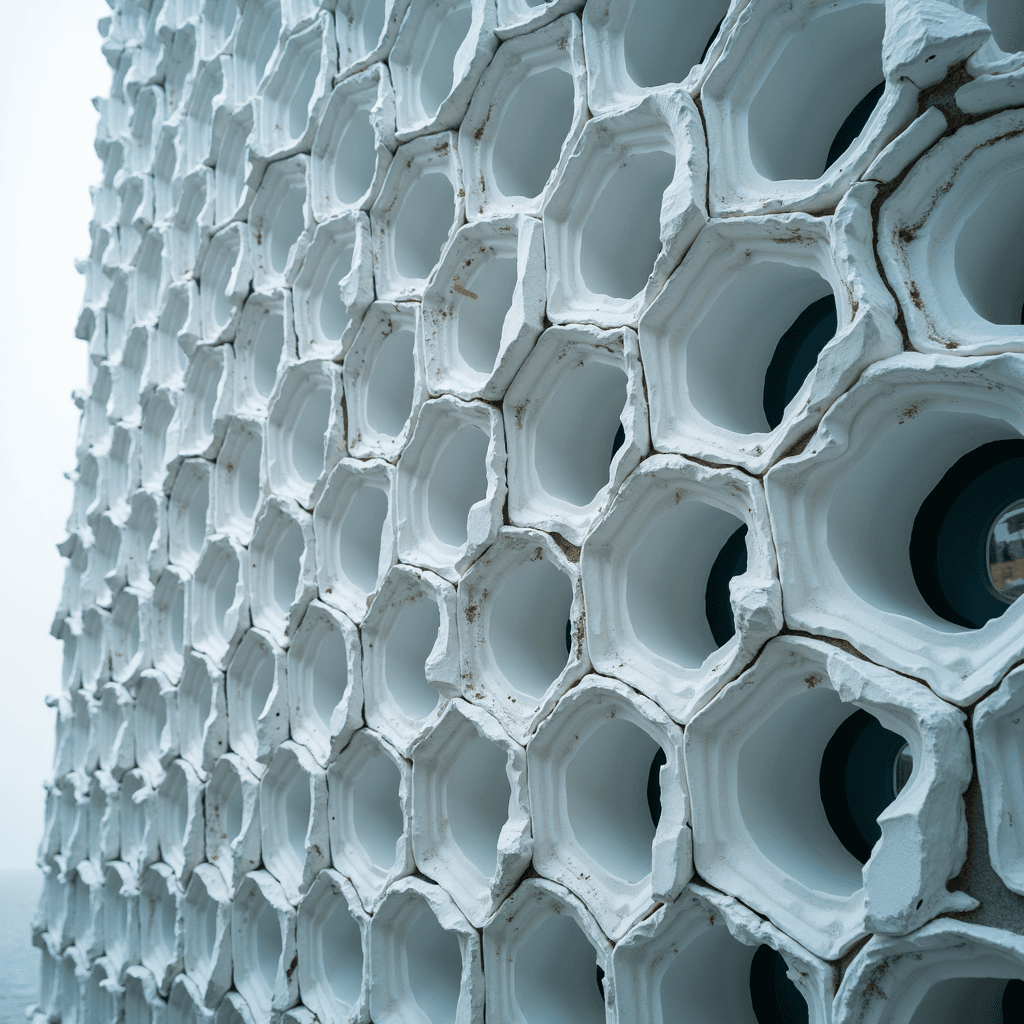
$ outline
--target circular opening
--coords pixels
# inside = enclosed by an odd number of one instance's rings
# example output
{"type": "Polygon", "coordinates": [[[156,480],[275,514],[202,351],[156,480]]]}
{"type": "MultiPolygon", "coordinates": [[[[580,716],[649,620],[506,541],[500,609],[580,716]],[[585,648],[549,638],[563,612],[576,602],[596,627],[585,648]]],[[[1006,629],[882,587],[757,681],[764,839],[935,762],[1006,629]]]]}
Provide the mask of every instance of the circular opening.
{"type": "MultiPolygon", "coordinates": [[[[845,802],[845,780],[840,784],[834,772],[824,781],[825,753],[833,734],[850,716],[850,709],[831,688],[820,686],[807,688],[766,715],[759,727],[744,741],[737,760],[736,781],[740,816],[753,842],[775,867],[814,891],[846,898],[862,888],[862,862],[845,848],[831,824],[823,802],[822,784],[827,784],[829,795],[838,789],[834,803],[845,802]]],[[[879,770],[891,802],[892,758],[879,770]]],[[[871,760],[852,763],[854,769],[871,760]]],[[[853,800],[862,799],[855,791],[853,800]]]]}
{"type": "Polygon", "coordinates": [[[384,654],[384,675],[387,688],[392,698],[406,715],[413,719],[424,719],[437,705],[440,695],[426,680],[425,663],[438,639],[440,616],[437,605],[429,595],[421,594],[419,599],[402,605],[387,639],[384,654]]]}
{"type": "Polygon", "coordinates": [[[595,983],[595,975],[598,971],[595,950],[571,916],[564,913],[550,913],[534,927],[517,951],[513,960],[515,1001],[525,1020],[531,1024],[602,1024],[605,1020],[605,1006],[601,991],[595,983]]]}
{"type": "Polygon", "coordinates": [[[265,398],[270,396],[276,382],[277,372],[284,343],[284,323],[282,314],[275,312],[268,312],[263,318],[253,343],[253,379],[257,392],[265,398]]]}
{"type": "Polygon", "coordinates": [[[672,958],[660,981],[660,1001],[664,1020],[684,1020],[689,1015],[700,1021],[736,1024],[759,1024],[759,1018],[755,1017],[746,983],[755,949],[733,938],[723,924],[705,928],[683,946],[673,942],[670,954],[672,958]]]}
{"type": "Polygon", "coordinates": [[[635,0],[625,26],[623,48],[626,71],[635,84],[645,89],[683,81],[693,66],[702,62],[716,35],[729,6],[727,0],[635,0]]]}
{"type": "Polygon", "coordinates": [[[256,510],[260,495],[260,465],[262,449],[262,438],[257,434],[251,434],[245,442],[241,454],[236,461],[236,499],[238,508],[244,518],[251,520],[256,510]]]}
{"type": "Polygon", "coordinates": [[[303,402],[294,422],[291,441],[292,461],[295,471],[304,483],[311,484],[317,480],[325,468],[325,440],[328,430],[331,408],[331,390],[328,385],[312,388],[303,402]]]}
{"type": "Polygon", "coordinates": [[[1024,536],[1024,439],[989,442],[961,457],[945,474],[923,502],[915,518],[910,541],[910,557],[917,586],[933,611],[947,621],[969,628],[979,628],[1002,613],[1024,589],[1024,536]]]}
{"type": "Polygon", "coordinates": [[[359,998],[362,985],[363,958],[361,937],[358,924],[353,918],[342,900],[338,899],[323,924],[319,943],[326,982],[337,1000],[351,1007],[359,998]]]}
{"type": "Polygon", "coordinates": [[[747,265],[728,282],[703,317],[689,331],[685,355],[686,396],[703,419],[737,433],[761,433],[774,428],[781,420],[785,407],[797,393],[823,347],[835,333],[835,303],[830,285],[814,270],[766,261],[747,265]]]}
{"type": "Polygon", "coordinates": [[[796,986],[788,976],[788,965],[782,955],[766,944],[762,944],[757,949],[750,963],[749,976],[749,991],[751,1003],[758,1024],[807,1024],[809,1017],[808,1005],[796,986]]]}
{"type": "Polygon", "coordinates": [[[287,842],[298,861],[298,869],[300,873],[305,859],[305,842],[310,820],[311,800],[309,779],[296,763],[293,767],[293,776],[282,792],[281,798],[284,805],[287,842]]]}
{"type": "Polygon", "coordinates": [[[375,591],[377,582],[382,534],[389,509],[388,492],[381,488],[368,484],[359,488],[353,497],[337,531],[339,564],[350,583],[367,595],[375,591]]]}
{"type": "Polygon", "coordinates": [[[260,909],[255,923],[256,955],[256,966],[262,976],[262,980],[267,991],[272,993],[276,980],[278,966],[282,951],[281,929],[275,912],[261,895],[259,899],[260,909]]]}
{"type": "Polygon", "coordinates": [[[1024,50],[1024,11],[1017,0],[987,0],[985,17],[992,31],[994,40],[998,47],[1006,53],[1015,53],[1024,50]]]}
{"type": "Polygon", "coordinates": [[[512,257],[493,257],[483,264],[453,301],[457,327],[458,348],[462,358],[473,370],[488,375],[493,369],[499,353],[504,322],[512,304],[518,271],[516,259],[512,257]]]}
{"type": "Polygon", "coordinates": [[[498,124],[491,160],[495,183],[504,196],[534,198],[540,194],[558,162],[562,147],[571,129],[574,109],[574,88],[571,76],[563,70],[550,68],[530,75],[515,85],[498,124]]]}
{"type": "Polygon", "coordinates": [[[462,852],[485,877],[491,877],[496,872],[498,839],[508,816],[510,788],[506,772],[506,755],[485,737],[476,735],[462,746],[457,760],[452,767],[446,787],[445,809],[452,837],[462,852]]]}
{"type": "Polygon", "coordinates": [[[1019,979],[976,977],[951,977],[933,984],[918,1004],[908,1024],[959,1024],[963,1022],[1006,1022],[1019,1021],[1024,1010],[1024,983],[1019,979]]]}
{"type": "Polygon", "coordinates": [[[344,638],[340,631],[332,627],[322,637],[317,645],[313,659],[312,674],[312,694],[314,711],[328,731],[334,710],[343,698],[348,683],[347,666],[347,653],[344,638]]]}
{"type": "Polygon", "coordinates": [[[288,107],[288,118],[289,134],[293,140],[299,139],[305,131],[309,120],[309,108],[320,67],[319,45],[314,44],[309,53],[304,56],[304,67],[298,81],[287,83],[291,86],[288,107]]]}
{"type": "Polygon", "coordinates": [[[819,786],[821,801],[832,830],[847,850],[863,864],[870,858],[872,849],[881,837],[881,829],[876,819],[897,796],[899,781],[905,783],[913,769],[913,758],[908,745],[903,737],[884,728],[872,714],[859,708],[839,726],[825,747],[819,771],[819,786]]]}
{"type": "Polygon", "coordinates": [[[724,575],[740,563],[725,556],[716,569],[716,562],[726,543],[744,526],[734,515],[694,500],[681,502],[652,516],[648,527],[629,560],[626,572],[626,614],[638,640],[657,655],[686,668],[698,668],[719,646],[709,620],[709,612],[716,616],[716,628],[720,628],[721,591],[731,577],[724,575]],[[712,569],[717,572],[712,584],[712,569]]]}
{"type": "Polygon", "coordinates": [[[756,170],[768,180],[817,179],[848,146],[836,153],[833,148],[848,138],[851,143],[870,112],[877,85],[884,77],[881,60],[886,13],[881,5],[866,3],[837,10],[812,19],[791,37],[769,72],[749,108],[748,135],[750,158],[756,170]]]}
{"type": "Polygon", "coordinates": [[[472,507],[487,496],[486,458],[489,439],[487,433],[475,426],[467,425],[458,428],[444,446],[434,463],[427,488],[427,513],[430,527],[440,542],[455,547],[465,544],[468,536],[467,517],[472,507]]]}
{"type": "Polygon", "coordinates": [[[645,287],[661,248],[660,223],[663,193],[672,180],[675,168],[674,153],[656,151],[643,153],[630,153],[627,160],[623,160],[602,189],[583,227],[580,240],[580,269],[584,284],[592,292],[619,298],[632,298],[645,287]]]}
{"type": "Polygon", "coordinates": [[[1024,320],[1024,185],[1024,169],[1007,175],[991,188],[973,210],[956,239],[954,251],[954,263],[957,280],[964,295],[976,313],[988,322],[998,325],[1020,325],[1024,320]]]}
{"type": "Polygon", "coordinates": [[[452,89],[454,78],[454,59],[471,26],[472,12],[468,3],[463,6],[450,10],[439,24],[427,51],[420,74],[419,95],[424,116],[429,119],[436,115],[441,105],[452,89]]]}
{"type": "Polygon", "coordinates": [[[372,429],[383,435],[394,438],[401,434],[408,420],[412,407],[415,381],[414,334],[410,329],[393,330],[383,338],[372,364],[366,386],[365,410],[367,420],[372,429]]]}
{"type": "Polygon", "coordinates": [[[384,28],[386,0],[364,0],[359,21],[363,44],[366,53],[373,51],[377,46],[384,28]]]}
{"type": "Polygon", "coordinates": [[[404,831],[404,822],[400,798],[401,775],[398,768],[385,753],[374,747],[369,750],[367,763],[352,783],[352,812],[351,821],[358,841],[371,865],[381,871],[387,871],[395,862],[397,845],[404,831]]]}
{"type": "Polygon", "coordinates": [[[370,117],[370,110],[366,108],[359,108],[353,111],[336,144],[334,186],[337,197],[342,203],[354,203],[367,193],[372,184],[376,168],[376,141],[370,117]]]}
{"type": "Polygon", "coordinates": [[[636,725],[620,718],[603,724],[580,743],[565,770],[566,804],[569,823],[577,843],[610,874],[629,883],[637,883],[650,873],[652,864],[652,845],[655,834],[647,798],[650,765],[659,747],[657,741],[636,725]]]}
{"type": "Polygon", "coordinates": [[[443,173],[433,172],[420,175],[408,189],[394,222],[394,251],[396,268],[403,277],[416,280],[425,280],[437,263],[441,250],[447,241],[455,216],[454,190],[451,181],[443,173]]]}
{"type": "Polygon", "coordinates": [[[556,566],[543,557],[543,549],[539,547],[531,554],[536,560],[526,561],[511,570],[500,574],[487,614],[487,636],[495,662],[508,683],[517,691],[540,698],[566,667],[565,625],[570,614],[573,596],[571,582],[556,566]]]}
{"type": "Polygon", "coordinates": [[[304,213],[305,189],[304,185],[294,185],[287,188],[277,204],[269,229],[270,261],[272,269],[278,274],[283,273],[287,264],[290,251],[304,230],[304,213]]]}
{"type": "Polygon", "coordinates": [[[609,482],[609,454],[621,425],[620,418],[626,402],[627,375],[617,367],[591,360],[571,368],[548,399],[536,428],[534,447],[535,468],[540,485],[552,496],[580,507],[586,507],[609,482]]]}
{"type": "Polygon", "coordinates": [[[341,295],[340,282],[351,270],[354,246],[350,243],[343,246],[341,253],[332,265],[325,277],[325,282],[320,296],[319,311],[320,328],[328,340],[340,340],[350,320],[341,295]]]}
{"type": "Polygon", "coordinates": [[[281,611],[287,613],[296,597],[301,568],[301,560],[304,550],[304,543],[301,528],[291,520],[287,520],[273,549],[272,576],[272,596],[281,611]]]}

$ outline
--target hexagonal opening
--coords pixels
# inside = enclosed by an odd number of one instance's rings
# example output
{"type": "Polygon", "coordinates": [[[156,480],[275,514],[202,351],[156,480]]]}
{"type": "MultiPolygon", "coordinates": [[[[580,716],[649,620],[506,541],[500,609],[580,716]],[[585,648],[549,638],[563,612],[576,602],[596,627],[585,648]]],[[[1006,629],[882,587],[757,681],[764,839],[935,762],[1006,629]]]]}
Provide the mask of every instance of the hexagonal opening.
{"type": "Polygon", "coordinates": [[[182,450],[189,454],[204,454],[214,440],[215,422],[215,409],[222,390],[226,388],[230,373],[230,346],[218,347],[203,346],[197,349],[190,362],[185,382],[182,411],[184,422],[182,429],[182,450]]]}
{"type": "Polygon", "coordinates": [[[449,771],[445,789],[445,806],[452,837],[463,853],[487,879],[496,873],[498,837],[508,817],[510,788],[506,772],[506,755],[488,739],[477,734],[462,745],[456,760],[449,771]]]}
{"type": "MultiPolygon", "coordinates": [[[[288,756],[283,765],[278,767],[281,756],[279,753],[261,784],[261,812],[264,841],[264,859],[268,867],[276,874],[283,872],[297,888],[302,876],[306,855],[305,845],[312,809],[310,779],[293,755],[288,756]]],[[[287,878],[279,878],[283,885],[287,878]]]]}
{"type": "Polygon", "coordinates": [[[177,957],[177,938],[175,929],[177,912],[176,901],[163,876],[151,869],[142,882],[140,889],[140,930],[142,942],[142,961],[159,981],[164,972],[174,963],[177,957]]]}
{"type": "MultiPolygon", "coordinates": [[[[354,834],[364,859],[364,867],[379,885],[395,865],[397,845],[405,830],[405,821],[400,798],[401,775],[398,767],[377,745],[369,745],[366,750],[361,764],[355,767],[359,774],[344,780],[348,791],[343,826],[350,834],[354,834]]],[[[338,783],[332,778],[332,787],[338,783]]]]}
{"type": "Polygon", "coordinates": [[[512,305],[514,291],[518,280],[518,264],[514,255],[495,257],[482,263],[462,288],[466,291],[471,291],[474,297],[467,303],[458,292],[453,298],[453,313],[457,321],[457,336],[460,355],[472,369],[487,375],[494,369],[499,353],[505,319],[512,305]]]}
{"type": "Polygon", "coordinates": [[[368,484],[356,492],[340,524],[338,533],[339,561],[349,579],[367,595],[376,590],[376,585],[381,544],[381,534],[389,511],[389,492],[384,488],[368,484]]]}
{"type": "Polygon", "coordinates": [[[908,1024],[954,1024],[959,1021],[1010,1021],[1017,1018],[1024,1009],[1024,982],[1017,978],[967,977],[948,977],[931,985],[917,1005],[908,1024]]]}
{"type": "Polygon", "coordinates": [[[286,420],[282,427],[282,433],[290,434],[289,454],[293,469],[304,484],[311,485],[320,477],[325,467],[325,440],[330,420],[332,396],[329,383],[311,379],[303,394],[297,394],[289,405],[286,420]]]}
{"type": "Polygon", "coordinates": [[[1024,19],[1021,15],[1019,5],[1012,0],[987,0],[984,10],[984,16],[991,29],[995,43],[1005,53],[1017,53],[1024,50],[1024,19]]]}
{"type": "Polygon", "coordinates": [[[270,699],[275,681],[275,655],[269,641],[251,630],[243,639],[228,669],[228,688],[227,692],[229,741],[233,750],[252,762],[256,762],[259,746],[257,732],[257,724],[270,699]]]}
{"type": "Polygon", "coordinates": [[[283,275],[286,268],[291,250],[302,234],[305,226],[304,209],[306,190],[304,177],[290,174],[285,188],[279,189],[284,195],[275,195],[272,207],[264,213],[260,210],[260,222],[265,240],[257,239],[257,245],[266,245],[269,265],[275,275],[283,275]]]}
{"type": "Polygon", "coordinates": [[[432,599],[403,603],[395,618],[392,627],[384,641],[384,679],[389,693],[404,713],[413,719],[423,719],[435,709],[440,699],[438,691],[427,681],[425,664],[437,640],[440,627],[440,613],[437,605],[432,599]]]}
{"type": "Polygon", "coordinates": [[[225,762],[225,768],[216,768],[207,792],[208,837],[215,837],[217,842],[216,849],[208,849],[208,859],[215,861],[229,879],[231,874],[232,846],[241,833],[244,821],[244,811],[242,785],[238,774],[231,769],[229,762],[225,762]]]}
{"type": "Polygon", "coordinates": [[[186,461],[179,472],[169,499],[169,547],[172,561],[193,571],[196,567],[205,541],[210,496],[209,481],[211,468],[208,461],[200,459],[186,461]]]}
{"type": "Polygon", "coordinates": [[[882,92],[880,85],[884,80],[881,57],[885,24],[885,8],[872,2],[845,7],[807,21],[780,52],[750,105],[748,115],[749,154],[755,170],[770,181],[818,179],[849,148],[865,126],[882,92]]]}
{"type": "Polygon", "coordinates": [[[321,32],[316,24],[310,31],[301,33],[288,39],[275,75],[265,86],[264,100],[268,108],[264,116],[270,128],[286,130],[291,144],[300,139],[306,130],[310,113],[309,109],[321,66],[321,32]]]}
{"type": "Polygon", "coordinates": [[[352,1007],[359,1001],[362,988],[363,960],[362,938],[359,925],[349,912],[343,898],[337,898],[320,927],[318,939],[324,974],[324,979],[338,1001],[352,1007]]]}
{"type": "Polygon", "coordinates": [[[662,247],[660,235],[662,196],[673,179],[675,168],[675,152],[650,149],[630,151],[628,161],[623,161],[605,182],[582,228],[579,251],[579,266],[584,284],[591,292],[624,299],[633,297],[644,289],[662,247]]]}
{"type": "MultiPolygon", "coordinates": [[[[994,185],[966,220],[955,242],[954,259],[956,278],[966,298],[977,314],[993,324],[1014,325],[1024,323],[1024,246],[1020,243],[1024,232],[1024,169],[1007,175],[994,185]]],[[[1024,17],[1019,22],[1024,32],[1024,17]]]]}
{"type": "Polygon", "coordinates": [[[247,2],[241,13],[233,48],[233,64],[235,83],[235,104],[242,105],[247,103],[255,93],[276,47],[281,29],[280,4],[269,0],[260,2],[247,2]]]}
{"type": "Polygon", "coordinates": [[[394,253],[398,271],[407,278],[425,280],[438,261],[441,251],[447,240],[455,214],[454,189],[448,177],[438,171],[419,176],[407,191],[395,218],[394,227],[394,253]]]}
{"type": "Polygon", "coordinates": [[[188,784],[184,771],[178,762],[169,766],[166,776],[159,789],[157,802],[161,853],[164,861],[179,874],[184,866],[184,851],[183,846],[188,819],[188,784]]]}
{"type": "Polygon", "coordinates": [[[248,140],[252,127],[252,108],[246,107],[229,119],[225,125],[217,155],[214,181],[216,218],[219,225],[225,223],[238,213],[245,192],[248,167],[247,152],[248,140]]]}
{"type": "Polygon", "coordinates": [[[283,949],[280,923],[276,912],[272,905],[260,894],[258,908],[255,913],[255,922],[250,918],[250,927],[255,939],[255,962],[251,966],[256,969],[248,973],[249,984],[255,986],[262,996],[261,1002],[269,1007],[275,986],[279,963],[283,949]]]}
{"type": "Polygon", "coordinates": [[[693,66],[702,62],[717,34],[729,7],[729,0],[688,0],[682,3],[677,0],[633,0],[623,33],[623,49],[626,71],[636,85],[643,88],[655,88],[684,80],[693,66]]]}
{"type": "Polygon", "coordinates": [[[228,327],[235,313],[235,306],[228,291],[235,266],[242,252],[242,239],[239,231],[230,228],[220,232],[212,239],[202,266],[203,320],[208,322],[207,332],[211,339],[228,327]]]}
{"type": "MultiPolygon", "coordinates": [[[[353,111],[336,144],[333,181],[335,194],[342,203],[349,204],[357,202],[371,188],[376,170],[376,141],[370,118],[370,110],[366,107],[360,107],[353,111]]],[[[383,24],[383,12],[384,0],[379,0],[381,28],[383,24]]]]}
{"type": "Polygon", "coordinates": [[[401,945],[405,960],[407,993],[430,1022],[437,1023],[456,1020],[461,988],[462,954],[456,934],[443,928],[427,905],[423,903],[419,912],[412,921],[405,920],[401,945]]]}
{"type": "Polygon", "coordinates": [[[235,419],[228,428],[217,464],[215,513],[219,530],[232,530],[242,542],[249,539],[261,494],[261,461],[263,445],[262,432],[257,423],[235,419]]]}
{"type": "Polygon", "coordinates": [[[448,6],[429,8],[425,15],[436,24],[421,26],[419,38],[424,37],[423,26],[433,30],[428,41],[420,52],[424,53],[420,67],[418,96],[424,117],[429,119],[436,115],[442,103],[451,91],[454,83],[454,59],[471,26],[472,18],[471,4],[467,1],[448,6]]]}
{"type": "Polygon", "coordinates": [[[467,518],[471,508],[487,496],[486,458],[489,439],[487,433],[474,425],[467,424],[458,428],[449,438],[434,462],[427,486],[427,516],[430,527],[438,539],[444,543],[456,547],[466,543],[468,536],[467,518]]]}

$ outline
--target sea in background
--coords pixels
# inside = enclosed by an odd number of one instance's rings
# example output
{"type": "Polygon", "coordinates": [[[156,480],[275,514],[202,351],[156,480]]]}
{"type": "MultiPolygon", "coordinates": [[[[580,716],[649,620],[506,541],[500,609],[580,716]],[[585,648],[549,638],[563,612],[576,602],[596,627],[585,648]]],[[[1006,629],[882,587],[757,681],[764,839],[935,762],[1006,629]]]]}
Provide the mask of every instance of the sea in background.
{"type": "Polygon", "coordinates": [[[31,943],[31,924],[42,889],[42,873],[35,869],[27,870],[0,870],[0,1024],[25,1024],[25,1007],[38,1001],[38,988],[40,965],[40,953],[31,943]]]}

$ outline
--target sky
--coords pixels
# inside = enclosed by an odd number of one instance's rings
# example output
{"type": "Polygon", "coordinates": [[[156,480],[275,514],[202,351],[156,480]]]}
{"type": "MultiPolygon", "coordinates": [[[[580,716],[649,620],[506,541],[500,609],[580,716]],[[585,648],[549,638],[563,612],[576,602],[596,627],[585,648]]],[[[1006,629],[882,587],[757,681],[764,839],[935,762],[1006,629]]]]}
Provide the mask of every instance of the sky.
{"type": "Polygon", "coordinates": [[[0,870],[33,866],[43,822],[43,781],[51,774],[54,712],[45,705],[46,695],[59,693],[62,650],[48,632],[60,595],[64,565],[54,546],[63,538],[73,492],[63,473],[73,470],[78,414],[70,393],[86,384],[86,348],[73,334],[84,288],[73,261],[88,254],[89,186],[99,180],[101,168],[92,146],[98,117],[90,99],[109,90],[111,71],[100,51],[97,21],[111,12],[104,0],[0,0],[3,29],[0,57],[0,190],[2,198],[0,257],[0,571],[0,870]]]}

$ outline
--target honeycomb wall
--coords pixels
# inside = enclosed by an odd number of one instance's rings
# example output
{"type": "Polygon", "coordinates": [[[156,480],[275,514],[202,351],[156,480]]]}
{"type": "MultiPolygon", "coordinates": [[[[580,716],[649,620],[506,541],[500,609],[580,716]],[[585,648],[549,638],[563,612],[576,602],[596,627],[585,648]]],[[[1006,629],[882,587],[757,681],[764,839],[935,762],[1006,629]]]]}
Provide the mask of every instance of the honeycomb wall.
{"type": "Polygon", "coordinates": [[[1024,18],[1010,0],[111,0],[99,33],[113,76],[95,142],[102,161],[77,335],[88,349],[62,602],[51,627],[66,652],[39,863],[46,885],[33,930],[43,961],[34,1024],[560,1024],[952,1022],[1024,1020],[1024,673],[1024,326],[1024,18]]]}

